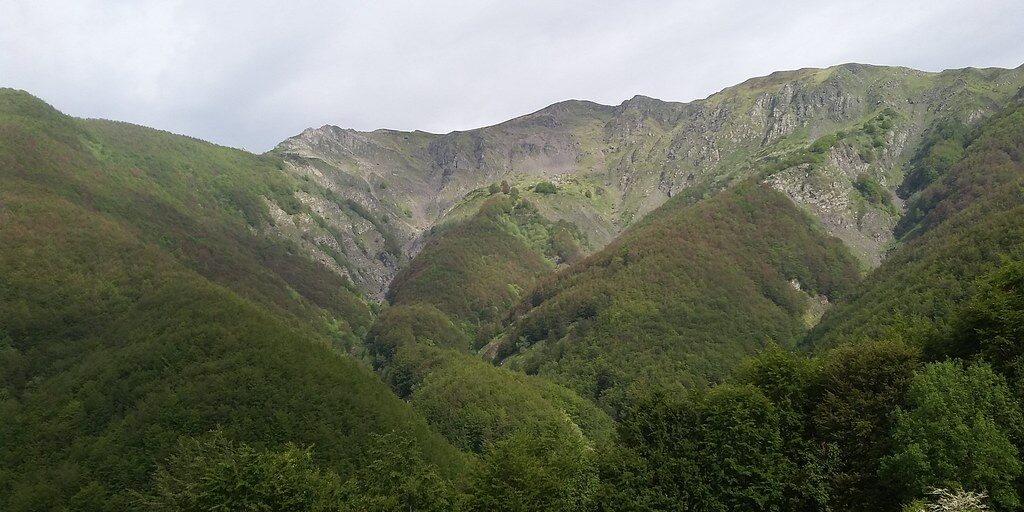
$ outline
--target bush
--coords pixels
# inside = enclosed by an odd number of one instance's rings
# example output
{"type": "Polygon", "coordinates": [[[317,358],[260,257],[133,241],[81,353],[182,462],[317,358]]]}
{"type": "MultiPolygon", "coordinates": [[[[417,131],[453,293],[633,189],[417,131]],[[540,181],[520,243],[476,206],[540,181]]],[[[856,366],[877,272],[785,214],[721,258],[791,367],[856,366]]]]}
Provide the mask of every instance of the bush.
{"type": "Polygon", "coordinates": [[[866,174],[860,174],[854,183],[854,187],[870,204],[880,205],[890,207],[892,206],[892,201],[890,193],[873,178],[866,174]]]}
{"type": "Polygon", "coordinates": [[[532,188],[536,193],[545,194],[553,194],[557,193],[557,187],[553,183],[546,181],[537,184],[532,188]]]}

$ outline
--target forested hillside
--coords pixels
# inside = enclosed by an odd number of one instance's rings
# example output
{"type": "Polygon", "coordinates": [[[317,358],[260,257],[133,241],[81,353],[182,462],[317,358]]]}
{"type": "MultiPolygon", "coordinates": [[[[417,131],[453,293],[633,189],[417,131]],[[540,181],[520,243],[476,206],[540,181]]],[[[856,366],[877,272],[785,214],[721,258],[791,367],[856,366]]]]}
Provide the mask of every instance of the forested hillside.
{"type": "Polygon", "coordinates": [[[695,104],[671,104],[638,97],[616,108],[571,101],[490,129],[447,135],[314,131],[260,156],[134,125],[68,117],[24,92],[0,89],[0,510],[69,510],[664,511],[786,510],[916,512],[963,502],[1001,512],[1021,510],[1024,483],[1024,90],[1018,91],[1020,70],[963,70],[939,74],[850,65],[781,73],[746,82],[695,104]],[[400,199],[423,193],[403,213],[400,199]]]}
{"type": "Polygon", "coordinates": [[[615,429],[611,419],[594,404],[554,382],[491,365],[476,355],[476,349],[498,329],[505,311],[543,275],[550,275],[578,249],[572,225],[549,222],[515,192],[501,193],[498,188],[475,215],[436,230],[422,251],[398,277],[390,290],[394,304],[379,316],[365,343],[383,379],[451,443],[464,450],[482,455],[481,465],[469,478],[467,505],[471,510],[540,509],[582,510],[588,504],[597,481],[593,466],[594,448],[610,441],[615,429]]]}
{"type": "Polygon", "coordinates": [[[736,363],[773,343],[790,347],[803,334],[817,307],[844,297],[858,278],[858,264],[838,240],[827,235],[818,224],[779,193],[754,183],[744,183],[697,203],[682,199],[668,203],[597,254],[545,281],[526,294],[513,313],[511,325],[491,349],[496,359],[508,366],[553,379],[612,409],[623,400],[629,385],[640,380],[692,389],[724,378],[736,363]]]}
{"type": "Polygon", "coordinates": [[[813,346],[834,345],[843,341],[897,334],[913,337],[941,336],[949,328],[955,309],[976,292],[982,276],[1008,260],[1017,260],[1024,256],[1024,225],[1021,221],[1024,204],[1021,200],[1021,181],[1024,176],[1024,108],[1017,104],[1008,108],[978,130],[961,159],[937,176],[934,182],[908,199],[908,214],[901,223],[905,244],[861,285],[848,302],[828,313],[807,342],[813,346]]]}
{"type": "Polygon", "coordinates": [[[277,450],[290,443],[313,448],[312,458],[325,471],[348,476],[365,461],[374,435],[391,434],[404,438],[412,456],[416,453],[451,475],[457,472],[463,457],[372,375],[338,350],[355,343],[370,325],[370,309],[342,279],[289,248],[288,243],[258,232],[270,222],[260,196],[287,202],[291,194],[272,161],[145,128],[67,118],[29,95],[4,89],[0,95],[0,438],[0,501],[4,510],[124,510],[140,507],[138,493],[152,489],[155,468],[189,438],[203,439],[216,428],[232,443],[247,443],[257,450],[277,450]]]}
{"type": "Polygon", "coordinates": [[[982,510],[1019,510],[1024,483],[1021,460],[1024,341],[1020,327],[1024,312],[1024,270],[1019,253],[1021,152],[1024,148],[1024,118],[1019,105],[1012,105],[990,121],[954,143],[969,146],[911,198],[904,243],[832,310],[806,340],[817,351],[810,357],[773,348],[744,363],[725,383],[685,395],[654,386],[635,390],[618,426],[617,444],[601,467],[604,510],[982,510]]]}
{"type": "Polygon", "coordinates": [[[424,248],[412,262],[396,276],[389,289],[388,300],[395,305],[430,303],[464,324],[465,328],[474,333],[481,329],[493,332],[494,326],[525,290],[532,287],[539,278],[554,272],[556,265],[579,260],[583,236],[577,227],[567,222],[552,223],[541,215],[529,200],[519,197],[518,192],[503,193],[495,192],[472,217],[435,228],[424,248]]]}

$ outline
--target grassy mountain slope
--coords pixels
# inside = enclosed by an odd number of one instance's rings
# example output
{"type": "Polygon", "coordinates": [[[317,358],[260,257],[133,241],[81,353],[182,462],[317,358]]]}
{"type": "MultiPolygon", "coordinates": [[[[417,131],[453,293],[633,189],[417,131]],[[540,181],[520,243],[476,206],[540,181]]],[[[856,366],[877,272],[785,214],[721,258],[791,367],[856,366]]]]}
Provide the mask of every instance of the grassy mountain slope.
{"type": "MultiPolygon", "coordinates": [[[[367,245],[369,257],[359,266],[366,275],[355,281],[376,296],[384,294],[378,285],[396,274],[395,256],[414,255],[421,247],[420,236],[490,184],[506,181],[522,190],[544,180],[558,185],[559,193],[530,198],[547,218],[574,222],[597,250],[611,241],[615,235],[673,196],[701,191],[712,194],[736,182],[769,172],[775,176],[769,183],[821,220],[828,232],[843,239],[866,264],[875,267],[893,240],[892,231],[899,217],[899,199],[888,197],[900,186],[921,141],[939,125],[971,127],[1002,108],[1024,82],[1024,69],[964,69],[930,73],[903,68],[848,64],[824,69],[800,69],[752,79],[691,103],[669,102],[638,96],[613,107],[578,101],[566,101],[494,126],[442,135],[384,130],[366,133],[329,126],[308,130],[281,143],[273,153],[284,157],[287,171],[362,207],[375,218],[389,221],[353,230],[348,218],[325,218],[344,243],[350,232],[390,234],[402,245],[402,254],[392,255],[378,245],[367,245]]],[[[313,207],[330,198],[316,198],[315,194],[302,200],[313,207]]]]}
{"type": "Polygon", "coordinates": [[[811,334],[807,343],[814,346],[831,345],[850,340],[901,332],[927,336],[943,331],[957,306],[974,293],[976,279],[999,265],[1003,258],[1018,259],[1024,256],[1024,205],[1020,197],[1024,165],[1024,109],[1018,104],[1008,108],[983,126],[961,160],[951,166],[945,174],[912,198],[910,205],[911,214],[904,220],[907,242],[862,284],[846,303],[829,312],[811,334]]]}
{"type": "Polygon", "coordinates": [[[788,346],[806,330],[805,317],[818,294],[833,301],[847,292],[858,277],[857,263],[839,241],[826,235],[818,224],[779,193],[757,184],[745,183],[697,203],[680,200],[669,203],[632,228],[605,249],[536,286],[516,308],[511,325],[491,348],[496,358],[505,365],[552,378],[584,395],[611,405],[622,399],[626,389],[637,379],[695,387],[722,378],[737,361],[772,342],[788,346]]]}
{"type": "Polygon", "coordinates": [[[123,510],[133,508],[133,492],[149,489],[151,473],[183,436],[196,436],[219,426],[230,438],[270,448],[288,442],[314,446],[316,462],[346,475],[360,463],[372,433],[403,432],[434,462],[456,470],[462,457],[370,373],[334,348],[356,339],[369,326],[370,310],[344,280],[265,231],[272,220],[263,201],[289,204],[289,178],[278,171],[273,160],[133,126],[68,118],[27,94],[3,89],[0,93],[0,358],[0,438],[0,499],[6,510],[123,510]]]}
{"type": "Polygon", "coordinates": [[[4,89],[0,96],[5,123],[1,161],[7,177],[33,183],[131,225],[139,238],[159,245],[183,263],[208,278],[281,313],[297,319],[324,318],[317,324],[340,323],[333,328],[350,342],[365,333],[371,320],[367,304],[345,279],[283,237],[276,236],[272,209],[305,210],[295,197],[299,184],[280,171],[280,161],[124,123],[71,119],[24,93],[4,89]]]}

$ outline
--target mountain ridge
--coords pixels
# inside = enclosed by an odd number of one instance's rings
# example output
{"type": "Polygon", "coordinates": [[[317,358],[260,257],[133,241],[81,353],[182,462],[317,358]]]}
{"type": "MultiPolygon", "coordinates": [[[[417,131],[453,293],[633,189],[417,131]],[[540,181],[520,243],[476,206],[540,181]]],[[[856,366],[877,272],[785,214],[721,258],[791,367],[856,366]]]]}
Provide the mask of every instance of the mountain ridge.
{"type": "Polygon", "coordinates": [[[321,128],[279,151],[255,155],[131,124],[71,118],[25,92],[0,91],[0,418],[0,496],[11,510],[124,510],[141,499],[180,503],[194,495],[233,498],[239,488],[322,494],[322,509],[393,510],[430,502],[429,510],[661,510],[679,508],[818,510],[898,509],[936,485],[992,492],[995,511],[1019,509],[1021,425],[1024,220],[1020,195],[1024,164],[1024,71],[971,70],[932,74],[903,69],[853,65],[825,70],[795,70],[733,88],[700,104],[669,103],[639,95],[615,107],[570,101],[482,130],[446,134],[321,128]],[[802,342],[821,352],[788,352],[802,342]]]}
{"type": "MultiPolygon", "coordinates": [[[[331,128],[365,134],[382,132],[399,133],[413,133],[440,136],[481,130],[498,126],[548,111],[567,104],[587,104],[603,109],[614,109],[634,100],[653,100],[662,103],[684,105],[704,101],[732,89],[790,75],[794,75],[832,70],[838,68],[855,68],[859,67],[889,69],[933,75],[954,72],[979,71],[1009,71],[1024,70],[1024,63],[1014,68],[994,66],[979,67],[969,66],[958,68],[947,68],[937,71],[928,71],[907,66],[893,65],[881,65],[858,62],[847,62],[825,67],[806,67],[774,71],[768,74],[749,78],[741,82],[724,87],[703,97],[687,100],[670,100],[639,93],[616,104],[607,104],[594,100],[573,98],[557,101],[537,110],[494,123],[467,128],[450,130],[445,132],[437,132],[419,129],[400,129],[383,127],[368,129],[360,129],[345,127],[331,123],[324,124],[319,127],[309,127],[297,134],[285,138],[285,140],[299,136],[305,132],[331,128]]],[[[265,152],[272,152],[275,148],[271,149],[265,152]]]]}
{"type": "MultiPolygon", "coordinates": [[[[424,233],[456,211],[480,189],[504,181],[525,190],[542,181],[552,181],[560,193],[531,196],[531,200],[548,218],[576,223],[590,237],[591,251],[604,246],[626,227],[678,193],[711,194],[736,181],[759,175],[825,224],[831,233],[846,241],[868,268],[876,266],[893,240],[892,230],[899,215],[900,198],[895,196],[918,138],[931,126],[945,119],[971,126],[998,110],[1024,83],[1024,69],[968,68],[936,72],[852,63],[825,68],[800,68],[752,78],[703,98],[687,102],[664,101],[638,94],[614,107],[584,100],[566,100],[491,126],[439,134],[385,130],[363,132],[326,125],[287,139],[270,152],[286,161],[285,170],[363,205],[371,214],[388,222],[384,228],[403,248],[393,255],[368,239],[367,267],[349,276],[373,297],[381,298],[402,261],[418,253],[424,233]],[[861,175],[888,191],[892,205],[866,202],[856,188],[861,175]],[[815,153],[809,147],[826,135],[835,139],[815,153]]],[[[353,238],[383,238],[386,233],[345,233],[345,219],[339,219],[335,227],[353,238]]]]}

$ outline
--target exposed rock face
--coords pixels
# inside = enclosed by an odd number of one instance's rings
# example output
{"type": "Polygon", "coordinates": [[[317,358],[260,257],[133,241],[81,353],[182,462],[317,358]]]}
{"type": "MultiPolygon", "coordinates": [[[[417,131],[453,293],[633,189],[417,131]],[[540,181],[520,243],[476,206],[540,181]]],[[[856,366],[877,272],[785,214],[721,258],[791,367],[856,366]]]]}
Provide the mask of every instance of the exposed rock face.
{"type": "Polygon", "coordinates": [[[423,233],[453,214],[473,191],[504,180],[521,187],[544,179],[567,185],[559,194],[530,197],[545,215],[575,222],[590,236],[592,250],[604,245],[619,231],[675,195],[689,191],[706,195],[738,180],[758,177],[784,193],[819,219],[829,231],[844,240],[867,265],[877,265],[892,240],[892,229],[901,212],[898,197],[890,205],[865,202],[854,184],[868,178],[892,192],[899,184],[923,131],[941,118],[974,124],[1000,108],[1024,83],[1024,70],[970,69],[931,73],[905,69],[850,64],[831,68],[787,71],[749,80],[699,101],[676,103],[638,96],[613,107],[582,101],[566,101],[492,127],[441,135],[383,130],[365,133],[325,125],[285,140],[274,151],[286,158],[286,169],[312,184],[301,198],[321,219],[277,219],[283,235],[297,239],[338,272],[344,273],[372,296],[380,298],[403,259],[416,253],[423,233]],[[842,131],[821,159],[786,166],[787,157],[805,152],[812,141],[842,131]],[[864,132],[881,111],[887,117],[867,139],[864,132]]]}

